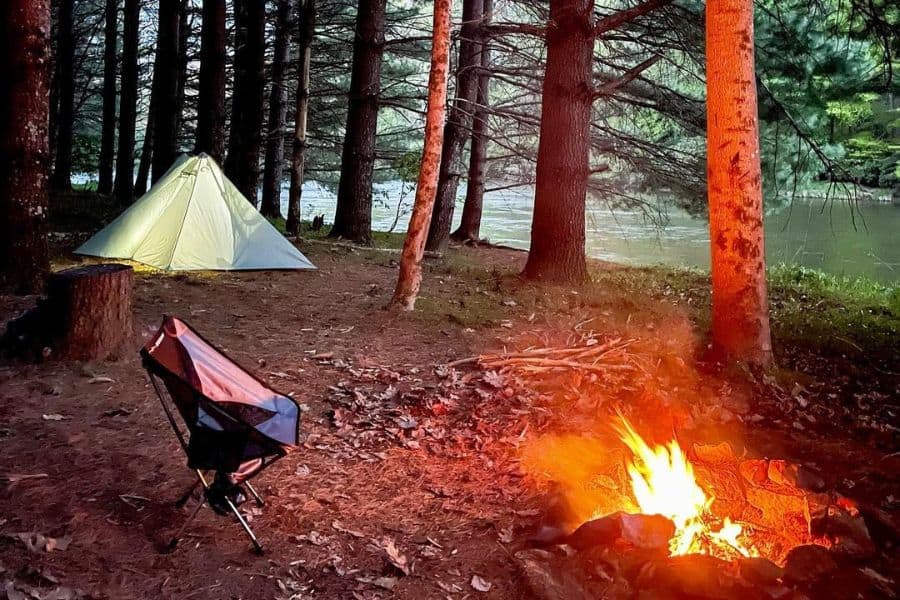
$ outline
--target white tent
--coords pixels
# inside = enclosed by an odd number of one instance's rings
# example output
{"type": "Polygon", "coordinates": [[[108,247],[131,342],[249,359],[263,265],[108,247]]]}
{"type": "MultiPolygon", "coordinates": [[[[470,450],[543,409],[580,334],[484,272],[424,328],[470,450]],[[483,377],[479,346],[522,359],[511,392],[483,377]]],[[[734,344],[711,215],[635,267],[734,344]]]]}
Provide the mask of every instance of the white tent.
{"type": "Polygon", "coordinates": [[[219,166],[206,154],[192,157],[181,155],[169,170],[132,206],[81,246],[74,252],[84,255],[134,260],[160,269],[177,271],[204,270],[313,269],[313,265],[263,217],[224,175],[219,166]]]}

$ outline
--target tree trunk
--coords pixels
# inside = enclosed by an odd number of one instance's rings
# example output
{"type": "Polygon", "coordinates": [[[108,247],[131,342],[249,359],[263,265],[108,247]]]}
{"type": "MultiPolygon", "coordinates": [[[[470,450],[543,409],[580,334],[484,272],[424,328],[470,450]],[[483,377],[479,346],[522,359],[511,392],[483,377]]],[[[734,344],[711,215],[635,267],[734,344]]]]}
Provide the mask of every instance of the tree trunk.
{"type": "Polygon", "coordinates": [[[541,124],[536,171],[535,199],[531,235],[531,244],[524,274],[527,279],[564,283],[583,283],[587,278],[585,251],[585,207],[587,178],[589,174],[589,133],[591,109],[591,65],[593,54],[592,16],[594,0],[551,0],[549,25],[547,31],[547,59],[543,87],[541,124]]]}
{"type": "MultiPolygon", "coordinates": [[[[490,99],[490,48],[487,38],[482,34],[479,39],[480,69],[478,77],[478,84],[472,129],[466,196],[460,224],[451,237],[458,241],[478,240],[480,236],[480,225],[482,216],[486,166],[487,147],[489,139],[488,122],[488,111],[490,99]]],[[[492,0],[483,0],[483,12],[482,23],[487,24],[491,21],[492,0]]]]}
{"type": "Polygon", "coordinates": [[[283,173],[284,145],[284,135],[286,115],[286,90],[285,71],[289,60],[290,40],[293,29],[292,0],[277,0],[277,20],[275,33],[269,106],[268,127],[264,165],[263,186],[260,212],[265,216],[271,218],[281,218],[280,198],[283,173]]]}
{"type": "Polygon", "coordinates": [[[46,298],[39,300],[36,307],[10,323],[0,342],[5,353],[27,360],[39,361],[45,358],[80,360],[102,360],[119,350],[132,333],[132,305],[133,271],[131,267],[119,264],[104,264],[68,269],[51,275],[48,280],[46,298]]]}
{"type": "Polygon", "coordinates": [[[148,188],[148,181],[150,178],[152,162],[155,130],[153,123],[155,119],[155,115],[153,98],[151,93],[150,104],[141,147],[140,157],[134,190],[134,195],[139,198],[145,194],[148,188]]]}
{"type": "Polygon", "coordinates": [[[153,140],[152,151],[152,182],[155,183],[169,168],[176,158],[177,144],[179,57],[179,8],[182,0],[159,0],[159,22],[156,47],[156,53],[151,105],[154,111],[152,119],[153,140]]]}
{"type": "Polygon", "coordinates": [[[176,142],[175,149],[175,154],[179,154],[179,139],[182,133],[184,118],[185,97],[188,75],[188,48],[191,32],[188,17],[188,8],[189,0],[179,0],[178,68],[178,73],[175,108],[175,138],[176,142]]]}
{"type": "Polygon", "coordinates": [[[763,210],[754,55],[753,7],[751,0],[708,0],[706,7],[708,201],[710,226],[712,287],[712,328],[714,349],[723,357],[763,365],[772,364],[772,353],[768,309],[764,245],[763,210]]]}
{"type": "Polygon", "coordinates": [[[138,82],[138,65],[137,61],[140,7],[140,0],[124,0],[124,11],[122,67],[119,113],[119,136],[116,167],[115,192],[118,203],[123,206],[130,205],[134,199],[134,157],[136,110],[138,82]]]}
{"type": "Polygon", "coordinates": [[[422,279],[422,261],[427,234],[433,210],[439,175],[444,133],[444,119],[449,65],[451,0],[435,0],[431,61],[423,153],[418,178],[414,206],[402,251],[397,285],[390,306],[407,312],[413,310],[422,279]]]}
{"type": "Polygon", "coordinates": [[[199,79],[198,117],[195,152],[204,152],[213,158],[219,164],[223,163],[225,152],[225,133],[226,33],[226,9],[225,0],[203,0],[203,8],[201,32],[201,53],[199,79]]]}
{"type": "Polygon", "coordinates": [[[446,248],[449,239],[458,185],[462,169],[462,155],[466,140],[470,134],[476,96],[480,63],[480,49],[477,40],[483,14],[483,0],[463,0],[463,19],[460,36],[455,96],[445,128],[437,192],[426,248],[431,251],[441,251],[446,248]]]}
{"type": "Polygon", "coordinates": [[[116,113],[117,42],[118,32],[117,22],[118,12],[118,0],[106,0],[105,12],[104,47],[104,69],[102,95],[102,120],[101,145],[98,169],[99,173],[98,192],[102,194],[111,194],[113,187],[113,177],[115,154],[116,113]]]}
{"type": "Polygon", "coordinates": [[[347,119],[341,159],[341,172],[337,195],[337,203],[334,221],[330,236],[341,237],[363,244],[371,244],[372,183],[374,166],[381,70],[384,45],[384,28],[386,0],[360,0],[357,15],[347,119]]]}
{"type": "Polygon", "coordinates": [[[309,96],[311,45],[315,30],[315,0],[299,0],[298,5],[299,26],[297,43],[298,49],[298,80],[296,97],[295,123],[291,162],[291,178],[286,229],[289,234],[298,235],[300,227],[300,204],[304,174],[309,96]]]}
{"type": "Polygon", "coordinates": [[[0,210],[0,284],[19,293],[33,293],[41,287],[44,274],[49,270],[46,226],[48,199],[49,140],[48,136],[50,68],[50,0],[5,0],[0,6],[0,77],[6,87],[0,95],[0,210]]]}
{"type": "Polygon", "coordinates": [[[71,188],[72,155],[74,120],[74,56],[75,50],[74,29],[74,0],[61,0],[58,13],[56,69],[57,73],[59,110],[58,114],[55,161],[50,183],[51,189],[65,191],[71,188]]]}
{"type": "Polygon", "coordinates": [[[231,128],[225,170],[226,175],[255,207],[258,203],[259,166],[265,82],[264,63],[265,39],[265,3],[257,0],[235,0],[236,39],[234,92],[232,102],[231,128]]]}

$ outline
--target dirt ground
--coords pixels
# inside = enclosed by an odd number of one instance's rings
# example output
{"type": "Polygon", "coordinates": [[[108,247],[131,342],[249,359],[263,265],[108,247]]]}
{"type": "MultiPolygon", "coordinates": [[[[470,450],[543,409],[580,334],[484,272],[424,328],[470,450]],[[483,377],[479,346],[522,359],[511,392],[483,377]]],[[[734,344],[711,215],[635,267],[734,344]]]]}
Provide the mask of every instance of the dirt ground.
{"type": "MultiPolygon", "coordinates": [[[[265,272],[171,275],[138,272],[135,282],[135,335],[130,348],[113,360],[89,364],[0,365],[0,479],[0,539],[0,580],[24,581],[38,589],[73,588],[93,598],[528,598],[512,555],[541,518],[544,494],[522,476],[517,449],[538,431],[562,427],[561,419],[518,397],[515,389],[479,375],[447,374],[445,363],[506,346],[528,329],[550,331],[586,311],[617,328],[648,331],[667,339],[668,308],[643,313],[614,290],[593,303],[541,304],[535,291],[520,292],[502,278],[522,265],[521,252],[460,249],[428,272],[419,313],[397,317],[383,310],[396,277],[396,254],[308,243],[301,248],[320,270],[308,272],[265,272]],[[258,488],[269,502],[263,510],[244,504],[267,554],[255,557],[237,524],[204,509],[174,553],[160,551],[190,509],[176,510],[171,504],[193,480],[139,361],[137,349],[158,326],[163,313],[181,316],[240,363],[303,405],[303,446],[260,476],[258,488]],[[33,551],[9,534],[35,531],[69,546],[48,552],[33,551]],[[472,313],[483,308],[489,314],[480,321],[472,313]]],[[[883,391],[897,380],[882,381],[862,397],[830,382],[826,373],[804,375],[802,390],[771,382],[731,384],[727,373],[712,374],[711,395],[730,385],[729,430],[738,430],[749,453],[795,459],[819,471],[828,485],[896,516],[898,504],[897,396],[883,391]],[[831,410],[817,417],[784,406],[798,397],[831,410]]],[[[35,300],[0,296],[0,321],[6,322],[35,300]]]]}

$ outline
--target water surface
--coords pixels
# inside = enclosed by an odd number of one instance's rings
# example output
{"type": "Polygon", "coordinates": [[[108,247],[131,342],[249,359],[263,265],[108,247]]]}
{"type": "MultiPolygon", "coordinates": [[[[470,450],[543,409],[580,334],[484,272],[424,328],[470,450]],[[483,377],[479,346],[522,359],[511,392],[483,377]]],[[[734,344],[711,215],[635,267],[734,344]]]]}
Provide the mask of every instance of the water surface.
{"type": "MultiPolygon", "coordinates": [[[[766,218],[766,249],[768,264],[784,263],[811,267],[835,274],[854,276],[862,275],[888,283],[896,282],[900,277],[900,206],[874,203],[860,204],[853,209],[842,201],[798,200],[791,205],[768,214],[766,218]]],[[[587,253],[595,258],[638,265],[656,265],[686,266],[709,269],[709,236],[707,221],[693,217],[674,207],[667,208],[660,224],[659,214],[652,217],[640,211],[610,210],[598,204],[589,206],[587,216],[587,253]]],[[[523,186],[486,194],[481,234],[492,242],[522,249],[529,247],[533,193],[532,187],[523,186]]],[[[405,231],[414,192],[397,181],[376,185],[373,228],[379,231],[405,231]],[[405,208],[394,226],[399,202],[405,208]]],[[[301,212],[305,220],[314,215],[323,213],[327,224],[334,218],[335,194],[314,182],[308,182],[303,188],[301,212]]],[[[455,212],[454,227],[458,223],[462,208],[461,198],[455,212]]],[[[286,210],[287,188],[282,193],[283,210],[286,210]]]]}

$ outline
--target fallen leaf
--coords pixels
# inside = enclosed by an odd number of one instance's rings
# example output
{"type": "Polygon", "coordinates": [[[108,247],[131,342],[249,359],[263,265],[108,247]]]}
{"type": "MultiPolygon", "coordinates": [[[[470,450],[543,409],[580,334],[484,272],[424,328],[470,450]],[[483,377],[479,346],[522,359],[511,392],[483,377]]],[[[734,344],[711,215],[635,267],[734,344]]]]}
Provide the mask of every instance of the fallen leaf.
{"type": "Polygon", "coordinates": [[[363,583],[374,585],[381,588],[389,591],[393,589],[398,581],[397,577],[390,577],[384,576],[376,578],[361,576],[356,578],[356,581],[363,583]]]}
{"type": "Polygon", "coordinates": [[[20,541],[32,552],[36,553],[49,552],[56,550],[65,551],[72,540],[71,536],[66,536],[58,538],[52,538],[36,532],[19,532],[21,533],[3,534],[6,538],[20,541]]]}
{"type": "Polygon", "coordinates": [[[417,427],[418,423],[414,417],[410,416],[400,416],[396,421],[400,428],[406,430],[413,429],[417,427]]]}
{"type": "Polygon", "coordinates": [[[501,375],[495,371],[488,371],[484,373],[483,380],[486,384],[494,388],[499,389],[505,385],[505,381],[502,375],[501,375]]]}
{"type": "Polygon", "coordinates": [[[477,591],[487,593],[492,587],[492,583],[488,581],[477,575],[473,575],[470,582],[471,587],[477,591]]]}
{"type": "Polygon", "coordinates": [[[498,533],[498,537],[499,541],[505,544],[511,543],[514,539],[513,529],[512,525],[501,529],[498,533]]]}
{"type": "Polygon", "coordinates": [[[411,569],[407,557],[398,549],[394,540],[388,536],[381,539],[380,545],[390,563],[405,575],[410,575],[411,569]]]}

